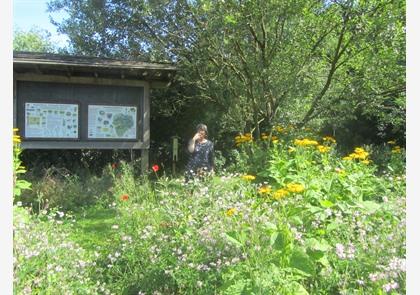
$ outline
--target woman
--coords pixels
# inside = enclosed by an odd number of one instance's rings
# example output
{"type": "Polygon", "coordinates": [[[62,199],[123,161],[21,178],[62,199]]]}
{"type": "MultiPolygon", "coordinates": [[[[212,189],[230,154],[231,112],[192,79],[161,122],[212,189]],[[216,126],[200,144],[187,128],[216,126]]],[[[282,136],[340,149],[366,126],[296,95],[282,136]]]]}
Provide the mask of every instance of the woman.
{"type": "Polygon", "coordinates": [[[212,142],[207,139],[208,135],[207,126],[203,124],[198,124],[196,128],[196,133],[193,137],[188,144],[188,151],[191,155],[186,167],[185,178],[186,183],[195,176],[203,176],[208,173],[212,173],[214,170],[214,146],[212,142]]]}

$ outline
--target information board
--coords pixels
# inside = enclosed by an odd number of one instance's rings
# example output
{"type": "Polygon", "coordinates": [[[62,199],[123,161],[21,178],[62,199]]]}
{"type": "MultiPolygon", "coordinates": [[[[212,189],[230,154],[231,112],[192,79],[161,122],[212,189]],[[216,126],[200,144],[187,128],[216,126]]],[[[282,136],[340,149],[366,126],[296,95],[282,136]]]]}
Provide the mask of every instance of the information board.
{"type": "Polygon", "coordinates": [[[136,135],[137,107],[133,106],[123,106],[89,105],[88,108],[88,138],[93,139],[136,139],[136,135]]]}
{"type": "Polygon", "coordinates": [[[78,117],[79,106],[76,104],[66,104],[44,103],[25,103],[25,138],[73,138],[77,139],[79,135],[78,132],[78,117]]]}

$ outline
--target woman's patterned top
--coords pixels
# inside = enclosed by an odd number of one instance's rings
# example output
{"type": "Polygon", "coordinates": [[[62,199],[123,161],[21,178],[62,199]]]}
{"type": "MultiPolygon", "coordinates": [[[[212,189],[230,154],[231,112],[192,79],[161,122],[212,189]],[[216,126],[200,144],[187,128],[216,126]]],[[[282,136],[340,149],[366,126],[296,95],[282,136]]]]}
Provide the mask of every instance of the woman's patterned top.
{"type": "Polygon", "coordinates": [[[199,172],[200,168],[204,171],[211,171],[214,167],[214,147],[213,143],[209,140],[205,141],[207,142],[201,143],[196,142],[194,150],[186,166],[186,173],[190,176],[194,176],[199,172]]]}

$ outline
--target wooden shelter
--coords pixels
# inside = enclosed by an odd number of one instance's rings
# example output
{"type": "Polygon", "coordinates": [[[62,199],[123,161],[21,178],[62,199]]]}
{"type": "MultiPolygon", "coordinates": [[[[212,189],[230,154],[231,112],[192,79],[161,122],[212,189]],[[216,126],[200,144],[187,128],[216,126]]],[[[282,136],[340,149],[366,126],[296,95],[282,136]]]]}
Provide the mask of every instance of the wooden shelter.
{"type": "Polygon", "coordinates": [[[21,52],[14,52],[13,61],[14,78],[13,87],[14,91],[13,100],[14,127],[19,128],[22,139],[22,147],[26,149],[141,149],[142,165],[145,170],[148,165],[150,138],[150,88],[168,87],[177,70],[174,65],[166,63],[154,63],[120,60],[81,56],[75,56],[21,52]]]}

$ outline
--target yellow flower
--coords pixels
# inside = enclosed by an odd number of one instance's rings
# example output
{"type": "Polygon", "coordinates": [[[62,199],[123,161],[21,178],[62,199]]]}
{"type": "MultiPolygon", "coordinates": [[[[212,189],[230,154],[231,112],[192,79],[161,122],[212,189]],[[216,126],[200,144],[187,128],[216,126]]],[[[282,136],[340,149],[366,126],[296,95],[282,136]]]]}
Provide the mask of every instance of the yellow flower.
{"type": "Polygon", "coordinates": [[[293,147],[289,147],[288,150],[289,153],[295,152],[297,150],[293,147]]]}
{"type": "Polygon", "coordinates": [[[271,191],[271,187],[266,185],[262,186],[258,189],[258,191],[261,195],[262,194],[269,194],[271,191]]]}
{"type": "Polygon", "coordinates": [[[20,143],[21,141],[21,139],[19,135],[14,135],[13,138],[13,143],[20,143]]]}
{"type": "Polygon", "coordinates": [[[274,139],[272,142],[275,144],[276,144],[280,141],[278,139],[274,139]]]}
{"type": "Polygon", "coordinates": [[[266,135],[262,135],[261,138],[263,140],[267,140],[268,138],[268,136],[266,135]]]}
{"type": "Polygon", "coordinates": [[[251,142],[252,140],[252,135],[250,133],[246,133],[245,135],[240,134],[236,136],[235,136],[234,140],[235,139],[236,146],[238,146],[243,143],[247,142],[251,142]]]}
{"type": "Polygon", "coordinates": [[[20,135],[14,133],[18,132],[19,129],[17,128],[13,128],[13,143],[19,143],[21,142],[21,138],[20,135]]]}
{"type": "Polygon", "coordinates": [[[366,160],[367,156],[368,158],[369,153],[365,151],[361,152],[358,153],[356,151],[353,155],[353,156],[355,159],[366,160]]]}
{"type": "Polygon", "coordinates": [[[272,196],[275,200],[278,200],[288,195],[289,193],[290,192],[285,189],[279,189],[275,191],[272,196]]]}
{"type": "Polygon", "coordinates": [[[227,216],[229,216],[229,217],[235,214],[236,210],[236,208],[231,208],[226,211],[227,216]]]}
{"type": "Polygon", "coordinates": [[[395,145],[396,143],[396,141],[394,140],[389,140],[391,141],[386,142],[391,145],[395,145]]]}
{"type": "Polygon", "coordinates": [[[286,130],[284,128],[278,125],[279,126],[275,126],[275,130],[280,133],[284,132],[286,130]]]}
{"type": "Polygon", "coordinates": [[[289,192],[298,193],[303,192],[304,190],[304,186],[298,183],[290,183],[286,185],[286,187],[289,192]]]}
{"type": "Polygon", "coordinates": [[[333,137],[329,136],[325,136],[324,138],[323,136],[323,141],[331,142],[332,143],[336,143],[336,141],[333,137]]]}
{"type": "Polygon", "coordinates": [[[354,152],[357,154],[363,153],[367,152],[363,149],[364,148],[359,147],[355,148],[354,152]]]}
{"type": "Polygon", "coordinates": [[[353,159],[366,160],[369,154],[369,153],[362,148],[360,147],[356,147],[358,148],[355,148],[354,152],[343,158],[343,160],[351,160],[353,159]]]}
{"type": "Polygon", "coordinates": [[[300,140],[301,139],[296,139],[294,140],[294,144],[300,146],[307,146],[318,145],[318,142],[314,140],[306,139],[307,138],[300,140]]]}
{"type": "Polygon", "coordinates": [[[256,177],[252,175],[244,175],[243,174],[242,179],[249,181],[255,180],[256,177]]]}
{"type": "Polygon", "coordinates": [[[331,148],[326,146],[320,145],[318,145],[317,148],[320,153],[324,153],[329,151],[331,148]]]}
{"type": "Polygon", "coordinates": [[[393,153],[401,153],[401,147],[400,146],[396,146],[390,151],[393,153]]]}
{"type": "Polygon", "coordinates": [[[370,163],[372,161],[366,160],[362,160],[361,163],[366,164],[366,165],[370,163]]]}

